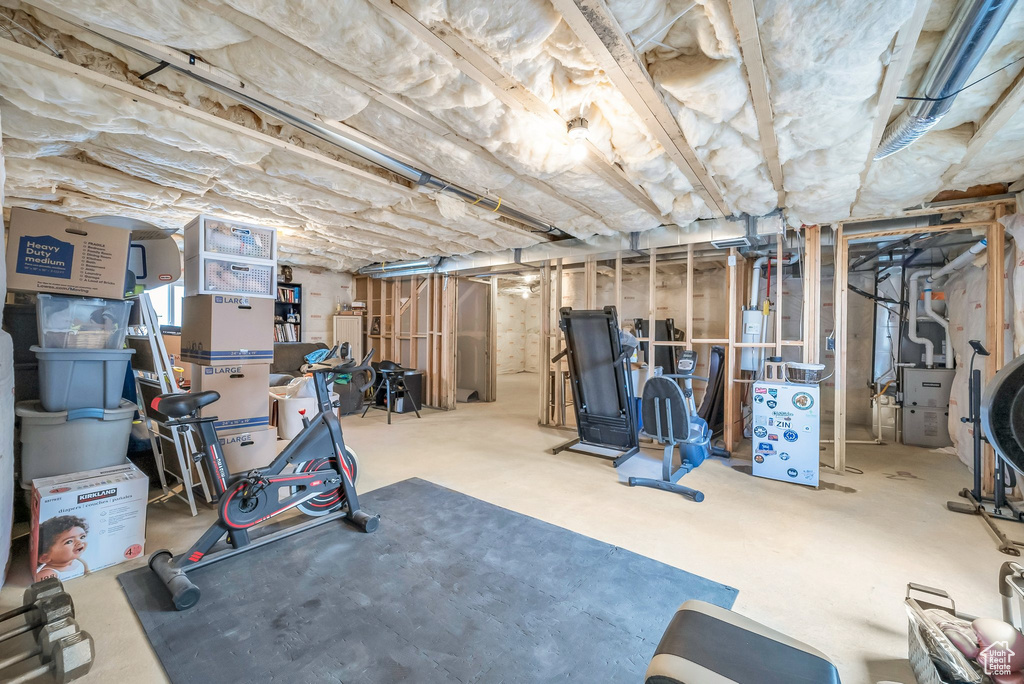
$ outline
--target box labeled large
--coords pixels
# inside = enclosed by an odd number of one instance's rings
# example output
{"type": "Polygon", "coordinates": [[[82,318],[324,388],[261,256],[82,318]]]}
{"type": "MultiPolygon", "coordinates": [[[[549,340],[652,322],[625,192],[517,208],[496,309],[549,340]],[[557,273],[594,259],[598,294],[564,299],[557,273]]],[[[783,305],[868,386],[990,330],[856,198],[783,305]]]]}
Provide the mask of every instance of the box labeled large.
{"type": "Polygon", "coordinates": [[[218,432],[218,440],[222,449],[229,473],[235,474],[266,466],[276,457],[276,446],[278,435],[277,428],[263,427],[250,430],[223,432],[218,432]]]}
{"type": "Polygon", "coordinates": [[[7,246],[7,285],[9,289],[116,299],[124,299],[130,240],[130,230],[14,207],[11,212],[9,235],[7,246]]]}
{"type": "Polygon", "coordinates": [[[270,364],[274,357],[274,300],[236,295],[198,295],[184,298],[180,359],[189,363],[204,365],[270,364]]]}
{"type": "Polygon", "coordinates": [[[55,576],[64,581],[143,555],[145,542],[146,512],[149,484],[147,476],[131,463],[120,466],[92,470],[56,477],[33,480],[30,561],[34,580],[55,576]]]}
{"type": "Polygon", "coordinates": [[[218,420],[214,424],[217,430],[237,431],[269,427],[268,389],[269,385],[269,364],[255,364],[230,366],[193,366],[192,392],[213,391],[220,393],[220,399],[201,410],[202,416],[216,416],[218,420]]]}

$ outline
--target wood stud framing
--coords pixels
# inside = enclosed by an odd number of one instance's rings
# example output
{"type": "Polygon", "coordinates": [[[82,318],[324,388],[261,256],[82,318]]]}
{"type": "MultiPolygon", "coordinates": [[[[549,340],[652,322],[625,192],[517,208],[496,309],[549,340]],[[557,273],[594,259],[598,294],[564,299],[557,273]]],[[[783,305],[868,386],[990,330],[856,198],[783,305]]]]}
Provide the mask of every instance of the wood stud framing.
{"type": "Polygon", "coordinates": [[[437,274],[396,279],[376,279],[357,275],[357,289],[365,288],[367,307],[367,347],[376,349],[375,361],[390,360],[424,371],[423,404],[436,408],[451,409],[455,407],[454,368],[454,311],[453,288],[446,287],[451,277],[437,274]],[[373,322],[379,316],[380,322],[378,334],[370,334],[373,322]],[[402,318],[407,312],[409,316],[409,330],[403,329],[402,318]],[[425,341],[425,359],[419,354],[420,339],[425,341]],[[420,300],[425,300],[424,316],[420,316],[420,300]],[[405,302],[401,301],[406,287],[409,295],[405,302]],[[408,343],[408,350],[403,349],[403,343],[408,343]]]}
{"type": "MultiPolygon", "coordinates": [[[[836,353],[834,387],[836,412],[834,430],[835,466],[837,472],[844,473],[846,461],[846,411],[847,351],[849,328],[847,318],[848,287],[847,280],[849,240],[888,237],[907,234],[985,228],[987,238],[987,264],[986,327],[985,344],[990,345],[991,354],[984,370],[985,381],[990,380],[1006,361],[1004,336],[1005,316],[1005,230],[998,220],[959,223],[843,234],[844,226],[870,219],[859,219],[835,226],[836,263],[834,284],[836,296],[834,307],[836,353]]],[[[990,494],[993,488],[994,456],[987,445],[982,457],[985,474],[983,479],[984,493],[990,494]]],[[[1005,214],[1007,205],[1012,204],[1011,200],[1003,199],[976,203],[973,208],[992,207],[996,220],[1005,214]]],[[[944,207],[914,210],[905,213],[909,215],[927,215],[957,210],[956,204],[944,207]]]]}

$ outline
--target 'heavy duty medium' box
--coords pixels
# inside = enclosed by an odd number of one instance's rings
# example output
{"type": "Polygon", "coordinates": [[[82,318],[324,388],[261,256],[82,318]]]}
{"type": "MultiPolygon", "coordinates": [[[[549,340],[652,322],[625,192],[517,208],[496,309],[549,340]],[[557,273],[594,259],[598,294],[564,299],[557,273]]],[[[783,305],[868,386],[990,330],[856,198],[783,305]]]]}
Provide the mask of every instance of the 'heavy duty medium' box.
{"type": "Polygon", "coordinates": [[[183,321],[181,335],[181,359],[189,363],[204,365],[225,365],[270,364],[274,357],[274,300],[236,295],[197,295],[184,298],[183,321]]]}
{"type": "Polygon", "coordinates": [[[144,551],[149,481],[146,475],[131,463],[61,476],[33,480],[30,552],[31,570],[35,581],[51,576],[66,580],[140,556],[144,551]]]}
{"type": "Polygon", "coordinates": [[[219,399],[201,410],[201,416],[216,416],[215,428],[219,431],[249,430],[269,427],[269,412],[268,395],[270,366],[266,364],[230,366],[192,366],[192,392],[215,390],[221,395],[219,399]]]}
{"type": "Polygon", "coordinates": [[[124,299],[131,231],[124,229],[16,207],[12,209],[7,247],[7,287],[12,290],[52,293],[116,299],[124,299]]]}

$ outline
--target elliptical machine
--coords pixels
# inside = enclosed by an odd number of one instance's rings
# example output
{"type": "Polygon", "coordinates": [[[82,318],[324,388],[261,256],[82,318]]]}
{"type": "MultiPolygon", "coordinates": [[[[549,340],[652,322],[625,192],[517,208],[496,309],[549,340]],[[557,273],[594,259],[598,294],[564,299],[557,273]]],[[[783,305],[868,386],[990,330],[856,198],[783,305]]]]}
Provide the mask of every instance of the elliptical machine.
{"type": "Polygon", "coordinates": [[[320,360],[303,366],[302,373],[312,373],[319,413],[311,418],[303,417],[304,427],[269,465],[234,475],[229,474],[214,425],[216,416],[198,417],[196,412],[221,398],[216,391],[187,394],[164,394],[155,398],[150,407],[172,419],[166,422],[170,428],[195,432],[199,452],[194,458],[205,460],[218,501],[218,519],[190,549],[176,556],[166,549],[156,551],[149,557],[149,565],[166,586],[177,610],[187,610],[200,600],[200,590],[187,576],[188,572],[340,518],[366,533],[376,531],[380,516],[372,516],[360,510],[355,485],[358,463],[355,453],[345,445],[341,426],[330,397],[329,387],[336,375],[368,372],[371,380],[358,390],[362,392],[373,385],[376,375],[369,363],[373,350],[357,365],[353,361],[335,364],[329,363],[339,350],[336,346],[320,360]],[[250,529],[294,508],[313,519],[300,518],[283,528],[255,539],[250,537],[250,529]],[[283,473],[287,465],[294,465],[293,471],[283,473]]]}
{"type": "MultiPolygon", "coordinates": [[[[1007,468],[1006,453],[1010,447],[1021,448],[1017,439],[1018,427],[1023,425],[1021,413],[1024,407],[1019,386],[1020,356],[998,374],[996,379],[986,391],[986,401],[982,402],[982,370],[974,368],[976,356],[988,357],[990,353],[978,340],[968,340],[972,350],[969,380],[969,415],[961,418],[962,423],[971,423],[973,435],[973,483],[970,489],[964,488],[958,494],[969,502],[947,501],[947,509],[954,512],[981,515],[999,543],[998,550],[1008,555],[1019,556],[1024,543],[1010,539],[995,523],[994,519],[1024,522],[1024,510],[1015,502],[1007,499],[1007,490],[1012,491],[1017,483],[1014,467],[1007,468]],[[994,490],[991,498],[984,495],[982,485],[982,441],[989,442],[994,450],[994,490]]],[[[1024,428],[1019,433],[1024,437],[1024,428]]]]}

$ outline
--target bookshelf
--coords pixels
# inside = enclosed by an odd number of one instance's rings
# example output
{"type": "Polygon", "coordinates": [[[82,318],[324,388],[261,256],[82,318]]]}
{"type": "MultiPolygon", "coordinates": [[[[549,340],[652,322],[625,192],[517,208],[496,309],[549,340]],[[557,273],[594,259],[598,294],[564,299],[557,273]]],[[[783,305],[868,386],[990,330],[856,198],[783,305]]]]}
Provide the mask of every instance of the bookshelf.
{"type": "Polygon", "coordinates": [[[301,329],[302,285],[295,283],[285,283],[278,280],[277,287],[277,295],[275,303],[275,342],[302,342],[301,329]]]}

